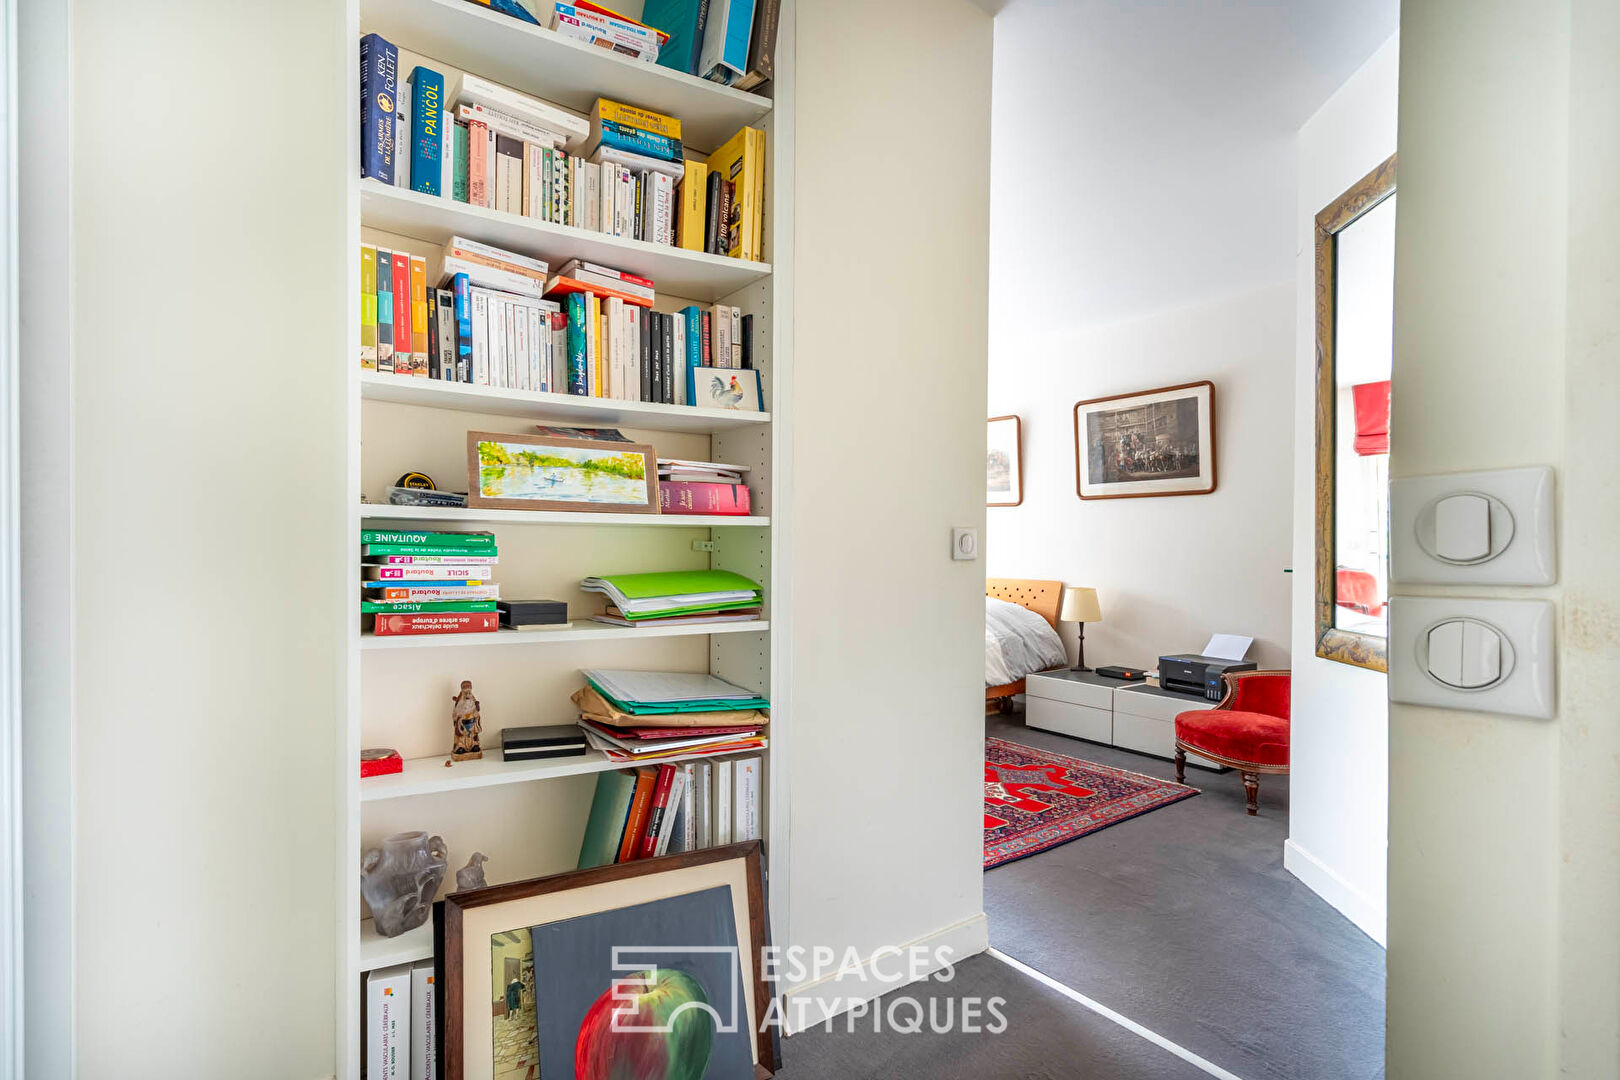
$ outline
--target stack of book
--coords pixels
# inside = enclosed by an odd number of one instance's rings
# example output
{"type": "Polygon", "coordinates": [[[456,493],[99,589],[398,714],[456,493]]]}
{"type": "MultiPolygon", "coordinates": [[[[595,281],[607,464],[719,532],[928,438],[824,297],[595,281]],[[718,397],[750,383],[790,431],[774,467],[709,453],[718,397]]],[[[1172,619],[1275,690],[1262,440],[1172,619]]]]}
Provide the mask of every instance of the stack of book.
{"type": "Polygon", "coordinates": [[[662,626],[751,621],[760,618],[762,591],[758,584],[740,574],[719,570],[700,570],[611,575],[585,578],[580,589],[605,595],[609,602],[602,614],[592,616],[593,620],[620,626],[662,626]]]}
{"type": "Polygon", "coordinates": [[[746,90],[753,90],[773,78],[781,0],[646,0],[642,15],[646,23],[666,33],[668,39],[658,53],[657,64],[746,90]]]}
{"type": "Polygon", "coordinates": [[[566,327],[559,303],[545,298],[546,262],[455,235],[439,255],[444,273],[437,289],[428,287],[426,257],[361,245],[361,367],[366,370],[513,389],[551,391],[557,371],[566,369],[566,327]]]}
{"type": "Polygon", "coordinates": [[[688,514],[746,515],[750,513],[751,501],[744,474],[748,472],[748,466],[689,460],[658,458],[660,508],[663,513],[688,514]]]}
{"type": "Polygon", "coordinates": [[[551,19],[550,28],[561,34],[646,63],[657,63],[661,48],[667,43],[669,35],[607,7],[585,0],[570,3],[560,0],[555,4],[551,19]]]}
{"type": "Polygon", "coordinates": [[[672,763],[599,773],[578,864],[581,869],[759,838],[762,834],[761,760],[757,756],[731,760],[672,763]]]}
{"type": "Polygon", "coordinates": [[[497,631],[499,587],[490,579],[499,554],[492,533],[428,532],[363,530],[362,535],[362,589],[361,610],[376,635],[383,636],[497,631]]]}
{"type": "Polygon", "coordinates": [[[365,976],[366,1069],[364,1075],[370,1080],[412,1080],[435,1076],[437,1066],[437,1044],[435,962],[429,960],[370,970],[365,976]]]}

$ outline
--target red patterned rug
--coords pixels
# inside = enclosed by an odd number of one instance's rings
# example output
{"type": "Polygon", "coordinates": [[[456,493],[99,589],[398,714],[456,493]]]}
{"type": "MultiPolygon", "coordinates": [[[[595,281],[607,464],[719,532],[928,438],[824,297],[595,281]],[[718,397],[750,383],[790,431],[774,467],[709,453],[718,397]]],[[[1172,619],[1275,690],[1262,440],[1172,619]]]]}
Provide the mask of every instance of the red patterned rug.
{"type": "Polygon", "coordinates": [[[1061,845],[1117,823],[1198,794],[1196,788],[992,738],[986,740],[984,869],[989,869],[1061,845]]]}

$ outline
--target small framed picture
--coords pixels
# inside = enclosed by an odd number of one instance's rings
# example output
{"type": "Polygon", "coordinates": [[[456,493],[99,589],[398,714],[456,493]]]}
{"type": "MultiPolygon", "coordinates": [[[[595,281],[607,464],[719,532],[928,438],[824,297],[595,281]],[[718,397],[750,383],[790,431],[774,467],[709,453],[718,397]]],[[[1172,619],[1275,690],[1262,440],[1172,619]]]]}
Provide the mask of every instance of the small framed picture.
{"type": "Polygon", "coordinates": [[[1097,499],[1208,494],[1216,487],[1216,455],[1213,382],[1203,381],[1077,402],[1074,411],[1078,495],[1082,499],[1097,499]]]}
{"type": "Polygon", "coordinates": [[[474,508],[659,513],[655,448],[644,444],[487,432],[468,432],[467,441],[469,479],[468,506],[474,508]]]}
{"type": "Polygon", "coordinates": [[[988,420],[986,505],[990,507],[1014,507],[1020,505],[1022,500],[1021,436],[1021,421],[1017,415],[994,417],[988,420]]]}
{"type": "Polygon", "coordinates": [[[698,407],[744,411],[761,411],[763,399],[760,374],[757,370],[747,369],[693,367],[688,369],[688,402],[698,407]]]}

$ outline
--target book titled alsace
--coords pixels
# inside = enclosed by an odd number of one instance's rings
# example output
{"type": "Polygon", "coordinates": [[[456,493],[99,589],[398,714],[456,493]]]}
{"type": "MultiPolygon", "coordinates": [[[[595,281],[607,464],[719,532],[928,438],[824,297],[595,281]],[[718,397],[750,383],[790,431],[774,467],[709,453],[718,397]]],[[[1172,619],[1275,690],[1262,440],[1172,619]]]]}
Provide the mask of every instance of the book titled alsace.
{"type": "Polygon", "coordinates": [[[394,127],[396,108],[398,49],[376,33],[364,35],[360,43],[360,97],[362,142],[361,167],[363,176],[374,178],[385,184],[393,184],[395,177],[395,152],[394,127]]]}
{"type": "Polygon", "coordinates": [[[751,511],[749,489],[743,484],[673,481],[661,481],[659,485],[660,511],[667,514],[702,514],[747,516],[751,511]]]}
{"type": "Polygon", "coordinates": [[[499,624],[499,612],[430,612],[399,614],[376,614],[373,632],[378,636],[395,636],[425,634],[496,632],[499,624]]]}

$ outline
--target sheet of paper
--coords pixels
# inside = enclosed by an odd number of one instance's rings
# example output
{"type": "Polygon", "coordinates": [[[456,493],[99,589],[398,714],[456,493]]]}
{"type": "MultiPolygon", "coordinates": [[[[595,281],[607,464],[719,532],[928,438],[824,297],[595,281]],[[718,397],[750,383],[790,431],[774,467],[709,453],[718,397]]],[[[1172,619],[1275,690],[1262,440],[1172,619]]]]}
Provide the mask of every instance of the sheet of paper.
{"type": "Polygon", "coordinates": [[[652,703],[718,699],[752,699],[755,694],[709,674],[699,673],[610,670],[590,670],[585,673],[619,701],[652,703]]]}
{"type": "Polygon", "coordinates": [[[1227,660],[1240,661],[1244,658],[1253,641],[1252,637],[1218,633],[1211,636],[1202,653],[1204,656],[1227,660]]]}

